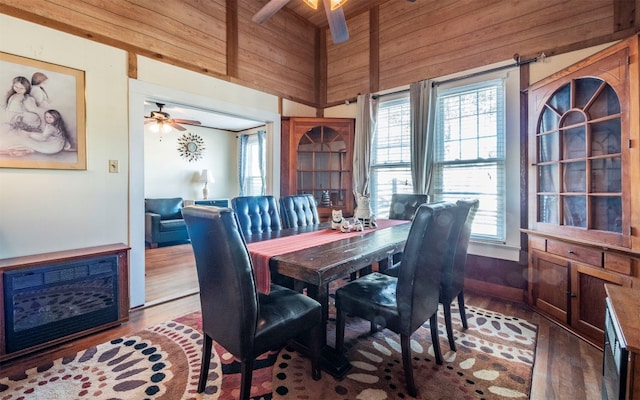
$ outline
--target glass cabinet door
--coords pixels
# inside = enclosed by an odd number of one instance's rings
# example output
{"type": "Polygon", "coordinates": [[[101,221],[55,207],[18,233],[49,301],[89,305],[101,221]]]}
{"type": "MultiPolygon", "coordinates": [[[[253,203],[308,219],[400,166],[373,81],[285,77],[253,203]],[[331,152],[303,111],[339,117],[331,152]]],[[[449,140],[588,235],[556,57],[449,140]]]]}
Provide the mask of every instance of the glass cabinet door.
{"type": "Polygon", "coordinates": [[[619,98],[613,88],[602,79],[589,77],[571,80],[554,92],[545,103],[538,119],[536,134],[536,160],[535,164],[537,181],[536,194],[538,222],[594,230],[622,233],[622,181],[621,110],[619,98]]]}
{"type": "Polygon", "coordinates": [[[346,161],[346,154],[347,150],[345,139],[335,130],[328,126],[320,125],[308,130],[301,138],[298,144],[297,153],[298,162],[297,167],[297,194],[311,193],[319,204],[323,206],[323,193],[327,193],[332,206],[344,206],[349,185],[345,185],[344,178],[350,169],[346,161]]]}

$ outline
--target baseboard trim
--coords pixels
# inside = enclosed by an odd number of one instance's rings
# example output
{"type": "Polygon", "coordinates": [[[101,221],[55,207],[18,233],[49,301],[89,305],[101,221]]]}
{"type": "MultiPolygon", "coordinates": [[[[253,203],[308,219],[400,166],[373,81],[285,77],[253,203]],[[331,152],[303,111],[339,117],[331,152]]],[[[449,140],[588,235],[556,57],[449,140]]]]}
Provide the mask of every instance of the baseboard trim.
{"type": "Polygon", "coordinates": [[[473,291],[474,292],[485,295],[515,302],[525,303],[525,296],[526,292],[524,289],[509,287],[472,279],[465,279],[465,290],[473,291]]]}

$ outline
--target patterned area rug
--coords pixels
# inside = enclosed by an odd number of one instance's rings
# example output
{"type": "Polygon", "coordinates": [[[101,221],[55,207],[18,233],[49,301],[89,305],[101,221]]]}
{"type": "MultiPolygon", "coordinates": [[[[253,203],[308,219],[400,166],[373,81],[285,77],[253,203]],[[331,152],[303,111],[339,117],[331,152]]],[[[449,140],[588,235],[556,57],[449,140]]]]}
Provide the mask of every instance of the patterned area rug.
{"type": "MultiPolygon", "coordinates": [[[[529,322],[478,308],[466,307],[469,329],[462,331],[457,306],[454,302],[452,309],[457,352],[450,351],[444,327],[444,319],[440,308],[439,319],[440,344],[444,360],[443,365],[436,365],[428,322],[412,335],[411,343],[413,359],[414,379],[418,389],[417,399],[529,399],[537,335],[537,327],[529,322]]],[[[323,373],[322,380],[313,382],[309,373],[309,361],[298,354],[286,348],[281,351],[274,369],[274,399],[359,399],[374,400],[411,398],[406,392],[399,335],[385,329],[370,335],[369,322],[356,318],[349,318],[345,330],[345,345],[352,368],[341,381],[323,373]]],[[[334,341],[335,333],[332,329],[329,333],[329,340],[334,341]]]]}
{"type": "MultiPolygon", "coordinates": [[[[237,399],[239,394],[239,363],[219,345],[215,346],[205,394],[196,393],[200,362],[201,342],[201,316],[198,312],[152,327],[131,336],[117,339],[24,372],[16,376],[0,376],[0,400],[134,399],[183,400],[192,399],[237,399]]],[[[439,367],[433,358],[428,327],[420,329],[413,337],[414,371],[419,390],[418,399],[484,399],[529,398],[537,328],[528,322],[480,309],[467,307],[470,328],[462,333],[457,329],[458,353],[449,352],[445,336],[441,337],[445,363],[439,367]]],[[[385,399],[406,398],[400,353],[399,338],[391,332],[381,331],[372,336],[368,336],[368,323],[354,319],[349,322],[346,339],[353,368],[344,379],[338,381],[325,372],[318,382],[311,380],[309,361],[289,349],[263,354],[256,363],[252,386],[252,399],[385,399]]],[[[333,341],[334,334],[330,331],[329,338],[333,341]]]]}

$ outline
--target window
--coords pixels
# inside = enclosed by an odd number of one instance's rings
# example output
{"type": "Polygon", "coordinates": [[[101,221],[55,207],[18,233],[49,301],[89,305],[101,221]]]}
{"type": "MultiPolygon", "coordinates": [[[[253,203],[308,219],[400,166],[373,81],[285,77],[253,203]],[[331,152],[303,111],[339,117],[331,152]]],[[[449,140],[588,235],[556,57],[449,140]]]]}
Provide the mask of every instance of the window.
{"type": "Polygon", "coordinates": [[[402,98],[379,102],[377,129],[372,146],[370,181],[371,197],[370,205],[373,213],[380,218],[388,218],[391,197],[393,193],[413,193],[410,165],[411,158],[410,151],[410,104],[408,96],[402,98]]]}
{"type": "MultiPolygon", "coordinates": [[[[480,208],[474,221],[470,250],[472,254],[517,261],[520,257],[520,84],[517,69],[496,69],[490,72],[479,74],[471,73],[469,78],[459,79],[438,78],[435,96],[436,112],[434,147],[436,161],[431,182],[430,201],[455,200],[465,197],[479,197],[480,208]]],[[[389,204],[392,193],[413,193],[410,169],[410,107],[408,92],[391,98],[380,98],[377,131],[372,148],[370,183],[372,211],[381,218],[388,216],[389,204]]],[[[501,65],[486,66],[491,69],[501,65]]]]}
{"type": "Polygon", "coordinates": [[[265,169],[260,167],[260,162],[265,160],[264,146],[261,147],[259,143],[259,134],[252,134],[247,136],[246,143],[246,147],[241,167],[244,171],[244,178],[242,192],[244,196],[252,196],[265,194],[263,192],[263,179],[261,170],[265,169]],[[262,147],[262,156],[260,153],[262,147]]]}
{"type": "Polygon", "coordinates": [[[432,201],[454,201],[466,197],[479,198],[480,206],[474,222],[472,234],[475,239],[482,239],[505,242],[505,235],[505,91],[503,79],[495,79],[490,81],[438,90],[435,135],[435,154],[432,189],[432,201]]]}

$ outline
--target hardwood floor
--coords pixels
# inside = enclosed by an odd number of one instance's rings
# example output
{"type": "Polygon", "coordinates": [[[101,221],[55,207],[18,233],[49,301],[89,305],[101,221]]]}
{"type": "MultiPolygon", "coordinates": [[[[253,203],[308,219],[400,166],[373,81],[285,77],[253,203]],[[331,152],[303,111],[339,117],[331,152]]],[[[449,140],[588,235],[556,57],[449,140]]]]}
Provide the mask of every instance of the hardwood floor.
{"type": "MultiPolygon", "coordinates": [[[[467,304],[522,318],[537,324],[539,328],[531,395],[530,399],[582,399],[586,400],[600,399],[600,378],[602,366],[602,355],[601,351],[531,310],[526,305],[507,302],[498,299],[472,293],[466,293],[465,298],[467,304]]],[[[122,325],[30,356],[26,356],[0,365],[2,376],[20,372],[46,362],[119,337],[125,335],[132,334],[144,328],[188,313],[199,309],[199,296],[189,293],[198,287],[190,246],[179,245],[156,249],[147,254],[147,282],[148,299],[155,295],[154,305],[132,310],[130,316],[130,321],[122,325]],[[169,269],[180,273],[168,274],[169,269]],[[168,301],[169,296],[178,298],[168,301]]]]}
{"type": "Polygon", "coordinates": [[[147,248],[145,251],[145,305],[150,306],[172,300],[182,296],[198,292],[198,287],[197,276],[195,268],[195,261],[190,243],[170,246],[160,247],[153,249],[147,248]]]}

